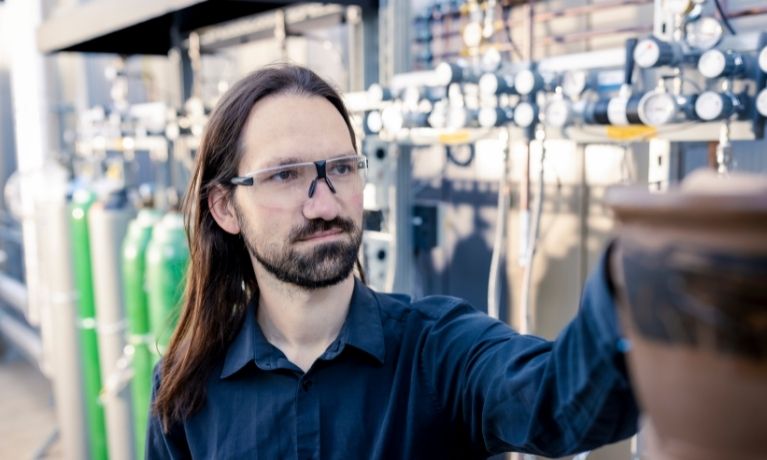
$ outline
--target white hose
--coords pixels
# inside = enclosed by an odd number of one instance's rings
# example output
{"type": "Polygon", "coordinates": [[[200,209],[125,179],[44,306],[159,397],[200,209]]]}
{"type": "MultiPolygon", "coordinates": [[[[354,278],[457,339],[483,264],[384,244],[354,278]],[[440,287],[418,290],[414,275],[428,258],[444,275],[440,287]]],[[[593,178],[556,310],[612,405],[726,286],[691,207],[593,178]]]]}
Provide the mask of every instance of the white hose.
{"type": "Polygon", "coordinates": [[[536,204],[532,218],[532,225],[529,233],[527,250],[525,257],[523,279],[520,304],[523,312],[523,316],[519,332],[525,334],[532,332],[534,328],[534,317],[530,303],[530,295],[531,291],[533,266],[534,259],[537,249],[540,223],[542,212],[544,197],[544,167],[546,150],[543,146],[543,141],[540,142],[542,146],[538,182],[538,191],[536,204]]]}
{"type": "Polygon", "coordinates": [[[501,268],[505,259],[506,251],[506,241],[508,217],[508,211],[510,206],[509,199],[508,174],[510,166],[510,156],[508,152],[508,135],[502,136],[503,148],[503,172],[499,182],[496,230],[495,235],[488,282],[488,307],[487,311],[489,316],[500,319],[501,289],[502,284],[501,279],[501,268]]]}

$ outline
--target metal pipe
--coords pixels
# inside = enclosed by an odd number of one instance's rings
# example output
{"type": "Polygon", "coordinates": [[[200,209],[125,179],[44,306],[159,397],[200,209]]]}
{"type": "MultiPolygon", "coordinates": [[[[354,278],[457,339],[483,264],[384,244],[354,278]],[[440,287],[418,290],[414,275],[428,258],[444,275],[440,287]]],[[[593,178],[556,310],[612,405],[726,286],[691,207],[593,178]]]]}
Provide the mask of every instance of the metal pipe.
{"type": "Polygon", "coordinates": [[[89,211],[89,228],[99,349],[101,376],[101,381],[104,386],[102,397],[105,411],[109,456],[115,460],[132,460],[135,456],[131,395],[129,389],[120,385],[122,375],[121,360],[127,340],[123,288],[120,261],[120,247],[134,212],[128,207],[127,196],[123,191],[116,191],[104,201],[94,204],[89,211]]]}
{"type": "MultiPolygon", "coordinates": [[[[545,22],[555,19],[562,18],[567,18],[585,15],[606,10],[629,6],[641,6],[653,4],[653,0],[617,0],[619,1],[606,2],[570,7],[560,10],[538,12],[532,15],[532,20],[529,16],[524,19],[509,19],[508,22],[509,27],[515,27],[525,25],[528,21],[545,22]]],[[[503,25],[499,26],[502,30],[503,25]]]]}
{"type": "Polygon", "coordinates": [[[11,60],[11,82],[18,171],[20,178],[20,193],[23,212],[22,219],[22,226],[24,245],[24,260],[29,297],[27,318],[34,326],[41,323],[42,292],[37,237],[38,230],[34,218],[34,198],[38,189],[32,173],[40,170],[52,151],[47,144],[49,138],[46,107],[50,106],[47,97],[46,73],[43,57],[37,49],[36,31],[42,20],[42,2],[38,0],[9,0],[6,5],[8,22],[15,44],[10,50],[11,60]]]}
{"type": "Polygon", "coordinates": [[[735,19],[745,17],[761,15],[767,15],[767,6],[762,7],[754,7],[738,10],[731,13],[725,12],[728,19],[735,19]]]}
{"type": "Polygon", "coordinates": [[[27,305],[28,299],[26,286],[22,283],[4,274],[0,273],[0,297],[19,312],[25,314],[27,310],[27,305]]]}
{"type": "Polygon", "coordinates": [[[25,357],[30,362],[38,366],[42,357],[42,341],[39,333],[23,320],[9,313],[0,307],[0,334],[5,339],[12,343],[25,357]]]}
{"type": "Polygon", "coordinates": [[[603,29],[569,33],[562,35],[550,35],[542,38],[543,44],[547,45],[555,43],[562,43],[567,42],[569,43],[586,40],[598,37],[619,34],[630,34],[637,35],[648,34],[653,30],[652,26],[636,26],[638,27],[633,27],[610,29],[603,29]]]}
{"type": "Polygon", "coordinates": [[[528,5],[529,9],[528,26],[528,60],[533,62],[534,58],[534,38],[535,27],[534,29],[535,21],[535,0],[529,0],[528,5]]]}

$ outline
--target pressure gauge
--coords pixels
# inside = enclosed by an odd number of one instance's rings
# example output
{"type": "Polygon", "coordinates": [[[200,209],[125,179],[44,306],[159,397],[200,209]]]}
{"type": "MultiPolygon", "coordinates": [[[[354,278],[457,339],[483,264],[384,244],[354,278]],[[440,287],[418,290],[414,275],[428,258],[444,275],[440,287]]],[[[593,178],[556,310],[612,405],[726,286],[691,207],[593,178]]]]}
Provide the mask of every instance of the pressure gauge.
{"type": "Polygon", "coordinates": [[[372,104],[376,104],[391,99],[392,95],[390,90],[380,85],[381,84],[374,83],[368,88],[367,92],[367,96],[368,102],[372,104]]]}
{"type": "Polygon", "coordinates": [[[758,60],[759,66],[762,71],[762,72],[767,73],[767,47],[764,47],[759,54],[758,60]]]}
{"type": "Polygon", "coordinates": [[[688,22],[685,28],[686,35],[685,40],[690,47],[702,51],[710,49],[718,45],[724,35],[724,31],[720,22],[716,19],[712,17],[706,16],[698,19],[694,21],[688,22]]]}
{"type": "Polygon", "coordinates": [[[561,84],[564,94],[571,98],[575,99],[576,98],[585,91],[587,84],[587,80],[588,74],[583,71],[569,71],[564,73],[561,84]]]}
{"type": "Polygon", "coordinates": [[[369,133],[375,134],[380,132],[383,127],[383,123],[382,119],[381,112],[377,110],[374,110],[367,113],[365,120],[365,124],[367,129],[369,133]]]}
{"type": "Polygon", "coordinates": [[[525,69],[516,74],[514,81],[514,86],[519,94],[526,95],[533,93],[542,88],[543,84],[543,80],[539,74],[529,69],[525,69]]]}
{"type": "Polygon", "coordinates": [[[731,76],[740,72],[743,67],[743,59],[735,53],[727,52],[717,49],[713,49],[705,52],[699,59],[698,64],[698,69],[704,77],[712,79],[727,76],[731,76]]]}
{"type": "Polygon", "coordinates": [[[652,68],[672,64],[675,60],[675,55],[673,47],[669,43],[653,38],[648,38],[640,41],[637,45],[634,51],[634,58],[637,65],[643,68],[652,68]]]}
{"type": "Polygon", "coordinates": [[[501,75],[494,73],[486,73],[479,79],[479,88],[481,93],[488,96],[493,95],[514,93],[514,84],[512,79],[506,75],[501,75]]]}
{"type": "Polygon", "coordinates": [[[756,99],[756,108],[760,115],[767,118],[767,88],[760,91],[756,99]]]}
{"type": "Polygon", "coordinates": [[[437,84],[446,86],[454,82],[460,81],[462,73],[462,68],[458,65],[453,63],[441,62],[435,69],[435,73],[437,77],[437,84]]]}
{"type": "Polygon", "coordinates": [[[478,22],[469,22],[464,28],[462,34],[463,41],[466,46],[470,48],[474,48],[478,47],[481,43],[482,39],[482,25],[478,22]]]}
{"type": "Polygon", "coordinates": [[[652,126],[660,126],[670,123],[674,118],[678,111],[678,107],[675,99],[671,94],[660,91],[655,91],[645,94],[639,102],[638,110],[640,119],[644,124],[652,126]]]}
{"type": "Polygon", "coordinates": [[[515,107],[513,118],[514,118],[514,122],[517,126],[525,128],[532,126],[535,122],[537,117],[537,108],[532,104],[528,102],[521,102],[515,107]]]}
{"type": "Polygon", "coordinates": [[[381,115],[382,125],[385,130],[390,133],[395,133],[402,129],[404,124],[404,117],[400,108],[395,106],[390,106],[383,109],[381,115]]]}
{"type": "Polygon", "coordinates": [[[481,127],[487,128],[501,126],[507,123],[513,119],[513,111],[506,107],[497,107],[493,108],[487,107],[480,110],[478,116],[478,121],[481,127]]]}
{"type": "Polygon", "coordinates": [[[694,106],[696,115],[702,120],[707,121],[711,121],[725,119],[729,118],[735,111],[735,105],[732,96],[712,91],[706,91],[699,96],[696,101],[694,106]]]}
{"type": "Polygon", "coordinates": [[[571,123],[573,116],[573,112],[570,101],[566,100],[562,98],[558,98],[550,101],[545,107],[543,120],[547,126],[550,126],[556,128],[563,128],[571,123]]]}
{"type": "Polygon", "coordinates": [[[679,15],[685,15],[691,11],[694,6],[694,2],[691,0],[665,0],[664,5],[666,11],[672,14],[679,15]]]}

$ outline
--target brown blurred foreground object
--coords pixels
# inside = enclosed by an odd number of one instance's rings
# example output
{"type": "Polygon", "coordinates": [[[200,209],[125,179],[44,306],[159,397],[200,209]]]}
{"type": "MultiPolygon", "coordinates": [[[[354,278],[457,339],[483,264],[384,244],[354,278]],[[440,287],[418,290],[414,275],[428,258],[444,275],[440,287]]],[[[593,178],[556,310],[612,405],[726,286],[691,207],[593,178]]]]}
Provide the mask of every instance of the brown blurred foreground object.
{"type": "Polygon", "coordinates": [[[693,175],[678,189],[661,194],[635,188],[611,189],[606,198],[619,223],[617,251],[612,255],[612,270],[620,305],[621,325],[631,345],[628,360],[632,381],[650,426],[645,435],[648,447],[647,458],[657,460],[767,460],[767,176],[743,175],[719,176],[704,173],[693,175]]]}

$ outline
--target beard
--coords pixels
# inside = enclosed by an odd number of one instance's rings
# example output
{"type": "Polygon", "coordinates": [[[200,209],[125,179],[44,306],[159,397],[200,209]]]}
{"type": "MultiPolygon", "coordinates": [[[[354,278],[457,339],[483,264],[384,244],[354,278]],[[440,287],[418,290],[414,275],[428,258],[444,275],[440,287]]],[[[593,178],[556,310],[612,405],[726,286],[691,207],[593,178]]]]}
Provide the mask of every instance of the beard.
{"type": "Polygon", "coordinates": [[[346,279],[353,271],[362,241],[362,231],[352,220],[339,217],[328,221],[321,219],[311,220],[291,231],[285,243],[281,245],[273,244],[265,248],[259,248],[253,231],[242,217],[242,213],[236,209],[242,237],[245,245],[249,252],[265,269],[279,280],[307,290],[313,290],[334,285],[346,279]],[[349,240],[335,241],[318,244],[301,251],[295,248],[294,244],[316,233],[331,230],[341,230],[341,235],[347,236],[349,240]]]}

